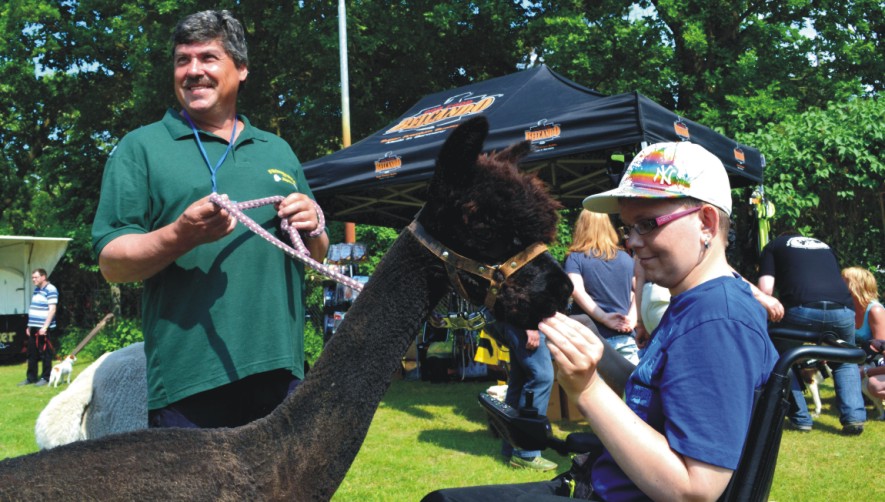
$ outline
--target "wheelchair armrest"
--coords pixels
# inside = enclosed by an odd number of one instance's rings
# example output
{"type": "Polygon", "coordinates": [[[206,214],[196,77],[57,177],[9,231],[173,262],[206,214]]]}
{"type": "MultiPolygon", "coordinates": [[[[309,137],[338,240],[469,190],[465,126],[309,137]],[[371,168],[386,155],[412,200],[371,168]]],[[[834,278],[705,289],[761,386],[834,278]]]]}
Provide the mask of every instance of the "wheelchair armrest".
{"type": "Polygon", "coordinates": [[[544,416],[539,415],[531,416],[522,416],[518,410],[491,396],[485,392],[481,392],[478,397],[479,402],[488,415],[491,423],[503,438],[516,448],[527,450],[542,450],[547,448],[548,442],[548,436],[552,436],[552,430],[548,419],[544,416]]]}
{"type": "Polygon", "coordinates": [[[553,435],[549,420],[545,417],[534,412],[519,411],[482,391],[478,397],[479,402],[488,415],[490,423],[503,438],[515,447],[524,450],[542,450],[550,448],[564,456],[570,453],[584,453],[601,450],[601,441],[592,433],[570,433],[565,440],[558,439],[553,435]]]}
{"type": "Polygon", "coordinates": [[[865,351],[840,339],[832,332],[812,332],[782,327],[771,327],[768,334],[773,338],[803,343],[807,343],[815,345],[803,345],[784,351],[774,368],[773,373],[784,374],[794,364],[810,359],[817,359],[845,363],[855,363],[859,364],[865,361],[866,357],[865,351]]]}
{"type": "Polygon", "coordinates": [[[831,331],[816,332],[778,326],[771,326],[768,331],[771,338],[803,343],[819,345],[827,345],[832,347],[849,348],[854,348],[855,346],[839,339],[835,333],[831,331]]]}

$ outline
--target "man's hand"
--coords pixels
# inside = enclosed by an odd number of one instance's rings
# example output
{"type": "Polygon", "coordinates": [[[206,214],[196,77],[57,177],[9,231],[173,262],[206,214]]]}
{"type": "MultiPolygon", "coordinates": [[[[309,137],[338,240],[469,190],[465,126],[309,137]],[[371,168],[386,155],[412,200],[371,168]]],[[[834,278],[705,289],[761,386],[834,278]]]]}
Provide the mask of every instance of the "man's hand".
{"type": "Polygon", "coordinates": [[[633,328],[634,322],[626,315],[615,312],[608,313],[603,313],[600,320],[608,328],[621,333],[629,333],[633,328]]]}
{"type": "MultiPolygon", "coordinates": [[[[278,216],[282,219],[286,219],[291,227],[301,232],[312,233],[319,228],[319,214],[313,200],[305,194],[299,193],[291,193],[277,205],[278,216]]],[[[322,261],[326,254],[329,246],[328,233],[322,232],[313,237],[306,236],[304,243],[312,258],[317,261],[322,261]]]]}
{"type": "Polygon", "coordinates": [[[291,193],[282,201],[277,206],[278,216],[283,219],[287,219],[291,227],[296,229],[301,232],[305,232],[309,233],[315,231],[319,225],[319,217],[313,202],[307,195],[300,193],[291,193]]]}
{"type": "MultiPolygon", "coordinates": [[[[175,223],[176,234],[181,241],[188,244],[183,247],[190,250],[198,245],[213,242],[231,233],[235,227],[237,222],[235,218],[222,208],[209,200],[209,195],[190,205],[179,217],[175,223]]],[[[226,195],[221,196],[227,200],[226,195]]]]}
{"type": "Polygon", "coordinates": [[[780,301],[774,297],[765,294],[757,295],[757,300],[761,303],[768,313],[769,320],[773,322],[777,322],[781,321],[785,314],[784,308],[780,301]]]}

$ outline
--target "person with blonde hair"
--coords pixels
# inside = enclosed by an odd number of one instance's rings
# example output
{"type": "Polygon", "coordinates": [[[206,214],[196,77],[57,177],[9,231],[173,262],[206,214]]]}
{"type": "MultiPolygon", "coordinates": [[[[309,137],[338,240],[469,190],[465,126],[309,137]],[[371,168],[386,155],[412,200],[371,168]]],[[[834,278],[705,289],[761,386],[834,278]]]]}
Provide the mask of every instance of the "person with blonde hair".
{"type": "MultiPolygon", "coordinates": [[[[852,295],[855,313],[855,343],[862,347],[876,340],[880,341],[878,348],[885,342],[885,307],[880,303],[876,278],[869,270],[859,267],[848,267],[841,270],[841,275],[852,295]]],[[[866,364],[860,366],[862,382],[861,389],[871,399],[885,399],[885,366],[881,366],[876,363],[883,364],[882,357],[868,359],[866,364]]],[[[884,413],[879,419],[885,419],[884,413]]]]}
{"type": "Polygon", "coordinates": [[[575,318],[596,331],[618,352],[634,364],[638,364],[638,348],[635,341],[636,309],[634,290],[633,260],[619,244],[618,235],[608,215],[583,209],[576,222],[573,238],[564,267],[574,286],[572,297],[574,302],[572,314],[575,318]]]}
{"type": "Polygon", "coordinates": [[[849,289],[854,303],[856,332],[855,341],[859,344],[867,342],[872,339],[878,339],[885,340],[885,308],[878,300],[879,296],[876,279],[870,271],[860,267],[848,267],[841,270],[841,275],[849,289]]]}

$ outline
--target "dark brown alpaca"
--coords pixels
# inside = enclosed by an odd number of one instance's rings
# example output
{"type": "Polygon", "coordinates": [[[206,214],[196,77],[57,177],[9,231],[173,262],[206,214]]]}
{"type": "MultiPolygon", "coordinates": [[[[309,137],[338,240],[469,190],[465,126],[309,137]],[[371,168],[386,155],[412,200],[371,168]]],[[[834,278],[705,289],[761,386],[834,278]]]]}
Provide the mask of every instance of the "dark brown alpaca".
{"type": "MultiPolygon", "coordinates": [[[[268,417],[240,428],[207,430],[151,429],[75,443],[0,463],[0,499],[5,500],[327,500],[334,494],[360,448],[374,414],[401,359],[427,315],[449,287],[444,265],[406,230],[393,245],[302,385],[268,417]]],[[[500,263],[537,241],[549,242],[554,238],[558,207],[538,181],[517,173],[514,162],[528,150],[524,144],[478,159],[488,127],[484,118],[469,121],[453,132],[443,148],[427,201],[418,219],[428,232],[453,251],[488,264],[500,263]]],[[[528,328],[564,305],[571,291],[570,281],[550,255],[543,253],[510,277],[501,289],[494,311],[497,318],[528,328]]],[[[461,272],[461,280],[473,303],[482,304],[488,283],[461,272]]]]}

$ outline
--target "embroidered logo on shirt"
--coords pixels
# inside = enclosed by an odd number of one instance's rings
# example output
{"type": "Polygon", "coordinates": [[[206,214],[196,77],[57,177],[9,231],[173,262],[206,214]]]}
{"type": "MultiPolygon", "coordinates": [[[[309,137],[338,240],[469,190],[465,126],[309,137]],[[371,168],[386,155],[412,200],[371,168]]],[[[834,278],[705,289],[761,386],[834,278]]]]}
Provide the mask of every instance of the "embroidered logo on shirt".
{"type": "Polygon", "coordinates": [[[273,176],[275,182],[284,182],[292,185],[296,190],[298,189],[296,181],[292,178],[289,174],[277,169],[269,169],[267,172],[273,176]]]}
{"type": "Polygon", "coordinates": [[[811,250],[822,249],[830,249],[829,246],[825,243],[813,238],[803,237],[791,237],[786,244],[787,247],[811,250]]]}

